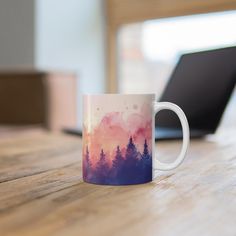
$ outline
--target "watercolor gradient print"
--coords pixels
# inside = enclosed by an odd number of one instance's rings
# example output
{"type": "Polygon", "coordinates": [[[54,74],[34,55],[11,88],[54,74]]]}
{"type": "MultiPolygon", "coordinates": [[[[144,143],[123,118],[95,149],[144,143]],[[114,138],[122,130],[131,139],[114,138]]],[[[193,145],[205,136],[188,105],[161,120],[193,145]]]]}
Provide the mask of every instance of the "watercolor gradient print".
{"type": "Polygon", "coordinates": [[[121,99],[112,105],[106,105],[98,98],[96,99],[89,99],[85,100],[85,114],[83,128],[83,175],[84,181],[97,184],[116,185],[123,185],[144,183],[152,181],[152,106],[149,98],[138,101],[128,98],[121,99]]]}

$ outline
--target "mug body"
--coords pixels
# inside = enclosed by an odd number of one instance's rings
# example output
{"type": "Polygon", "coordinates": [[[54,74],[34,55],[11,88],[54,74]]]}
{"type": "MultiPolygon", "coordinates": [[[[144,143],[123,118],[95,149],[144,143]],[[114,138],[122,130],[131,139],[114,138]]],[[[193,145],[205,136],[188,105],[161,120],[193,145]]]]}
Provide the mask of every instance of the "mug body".
{"type": "Polygon", "coordinates": [[[104,94],[100,95],[83,95],[83,113],[84,117],[83,122],[83,178],[85,182],[106,185],[120,185],[139,184],[152,181],[152,177],[153,173],[152,168],[153,144],[154,140],[153,135],[154,122],[153,115],[153,103],[155,100],[155,94],[130,94],[126,95],[118,94],[104,94]]]}

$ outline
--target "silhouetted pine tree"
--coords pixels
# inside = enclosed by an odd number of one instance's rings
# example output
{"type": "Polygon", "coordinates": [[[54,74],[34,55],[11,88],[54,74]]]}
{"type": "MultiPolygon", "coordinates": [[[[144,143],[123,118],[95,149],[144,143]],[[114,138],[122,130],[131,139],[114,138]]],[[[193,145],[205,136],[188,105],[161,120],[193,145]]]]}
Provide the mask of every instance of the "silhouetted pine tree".
{"type": "Polygon", "coordinates": [[[96,181],[99,183],[109,183],[109,177],[110,179],[109,172],[109,165],[106,159],[106,156],[103,150],[104,149],[101,149],[100,158],[98,162],[97,161],[96,170],[96,181]]]}
{"type": "Polygon", "coordinates": [[[112,167],[110,175],[111,179],[111,182],[114,184],[119,184],[119,180],[121,176],[122,178],[123,168],[125,161],[123,157],[119,146],[117,146],[116,154],[112,163],[112,167]]]}
{"type": "Polygon", "coordinates": [[[144,179],[148,181],[149,179],[151,182],[152,176],[152,158],[148,150],[148,146],[147,141],[145,138],[144,147],[144,148],[141,160],[140,161],[140,165],[142,168],[144,179]]]}
{"type": "Polygon", "coordinates": [[[120,148],[121,147],[117,146],[116,154],[114,159],[113,162],[113,168],[117,169],[121,167],[122,166],[124,162],[124,158],[122,156],[122,152],[121,154],[120,148]]]}
{"type": "Polygon", "coordinates": [[[130,137],[129,142],[127,146],[124,163],[121,170],[122,173],[120,174],[119,178],[122,184],[134,184],[140,182],[140,169],[138,163],[139,165],[138,153],[137,149],[133,141],[132,137],[130,137]]]}
{"type": "Polygon", "coordinates": [[[90,160],[88,146],[86,146],[86,150],[85,155],[83,161],[83,175],[85,179],[87,179],[92,165],[90,160]]]}
{"type": "Polygon", "coordinates": [[[148,147],[146,139],[145,138],[144,148],[142,158],[147,159],[150,157],[148,149],[148,147]]]}
{"type": "Polygon", "coordinates": [[[86,152],[85,157],[86,163],[89,165],[87,166],[91,166],[91,164],[89,154],[88,146],[86,146],[86,152]]]}
{"type": "Polygon", "coordinates": [[[129,162],[127,163],[132,162],[136,162],[138,157],[138,154],[137,149],[134,143],[133,142],[132,136],[131,138],[130,136],[129,142],[127,146],[125,158],[127,159],[125,160],[129,162]]]}

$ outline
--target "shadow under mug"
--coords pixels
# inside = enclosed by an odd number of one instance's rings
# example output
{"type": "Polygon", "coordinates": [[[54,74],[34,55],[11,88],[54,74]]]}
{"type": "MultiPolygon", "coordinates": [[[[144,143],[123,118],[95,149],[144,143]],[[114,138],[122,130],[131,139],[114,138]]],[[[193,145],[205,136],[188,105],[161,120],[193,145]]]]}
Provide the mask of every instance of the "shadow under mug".
{"type": "Polygon", "coordinates": [[[99,95],[83,95],[83,113],[84,117],[83,122],[83,178],[85,182],[104,185],[121,185],[140,184],[149,182],[153,180],[155,170],[170,170],[179,166],[185,158],[189,143],[189,126],[185,114],[177,105],[167,102],[156,102],[155,94],[103,94],[99,95]],[[180,120],[183,132],[183,141],[180,153],[174,162],[170,163],[163,163],[154,158],[155,154],[154,120],[156,114],[163,109],[171,110],[176,113],[180,120]]]}

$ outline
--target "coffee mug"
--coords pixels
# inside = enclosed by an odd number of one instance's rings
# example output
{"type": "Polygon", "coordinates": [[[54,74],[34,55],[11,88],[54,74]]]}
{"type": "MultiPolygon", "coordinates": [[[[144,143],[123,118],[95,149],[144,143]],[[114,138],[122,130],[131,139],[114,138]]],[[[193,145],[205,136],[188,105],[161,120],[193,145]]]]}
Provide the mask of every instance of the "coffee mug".
{"type": "Polygon", "coordinates": [[[175,168],[180,165],[185,158],[189,143],[189,129],[187,120],[185,114],[177,105],[167,102],[156,102],[154,94],[103,94],[99,95],[83,95],[83,113],[84,117],[83,122],[83,178],[85,182],[104,185],[126,185],[147,183],[153,180],[155,170],[170,170],[175,168]],[[180,120],[183,132],[183,140],[181,152],[173,163],[164,163],[152,158],[155,156],[154,117],[159,111],[164,109],[170,110],[176,113],[180,120]]]}

